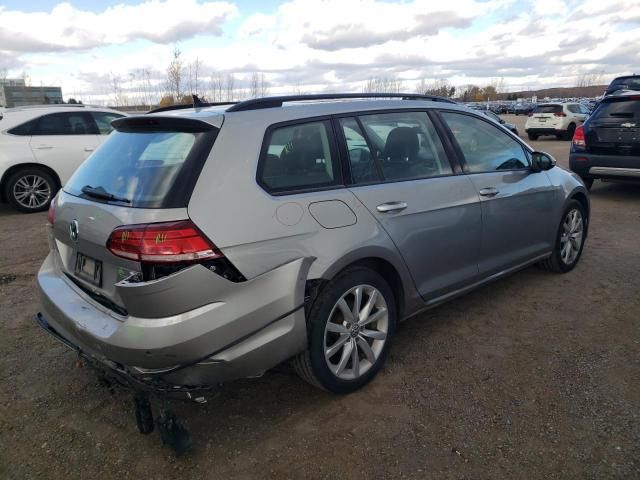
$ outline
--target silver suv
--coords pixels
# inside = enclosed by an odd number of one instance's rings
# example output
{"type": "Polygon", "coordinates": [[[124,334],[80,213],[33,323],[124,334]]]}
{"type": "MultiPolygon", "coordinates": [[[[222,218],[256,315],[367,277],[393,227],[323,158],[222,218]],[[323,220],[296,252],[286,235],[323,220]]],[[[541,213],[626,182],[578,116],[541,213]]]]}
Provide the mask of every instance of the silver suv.
{"type": "Polygon", "coordinates": [[[51,204],[48,232],[50,252],[37,275],[42,304],[39,325],[96,365],[126,380],[137,389],[188,392],[242,377],[256,376],[289,359],[305,380],[328,391],[343,393],[362,387],[380,371],[400,320],[537,262],[555,272],[569,272],[578,262],[586,239],[589,215],[588,193],[578,177],[555,166],[553,158],[530,147],[483,115],[442,98],[413,95],[372,95],[346,94],[261,98],[235,104],[172,110],[114,120],[115,131],[77,171],[51,204]]]}

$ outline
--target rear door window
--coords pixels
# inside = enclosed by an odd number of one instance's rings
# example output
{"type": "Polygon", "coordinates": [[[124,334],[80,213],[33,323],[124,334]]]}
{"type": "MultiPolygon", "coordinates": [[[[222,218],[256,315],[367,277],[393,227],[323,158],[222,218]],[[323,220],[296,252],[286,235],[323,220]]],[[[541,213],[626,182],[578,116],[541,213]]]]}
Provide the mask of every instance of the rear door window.
{"type": "Polygon", "coordinates": [[[40,117],[35,127],[30,134],[34,135],[79,135],[96,134],[96,128],[90,116],[84,112],[74,112],[70,113],[59,113],[51,114],[40,117]]]}
{"type": "Polygon", "coordinates": [[[326,120],[285,126],[273,129],[267,134],[266,147],[260,166],[259,179],[268,191],[278,192],[302,190],[334,186],[340,184],[339,165],[337,160],[332,153],[334,149],[330,123],[326,120]]]}
{"type": "Polygon", "coordinates": [[[396,112],[380,114],[364,115],[359,117],[373,150],[373,156],[379,167],[384,180],[406,180],[432,177],[453,174],[452,168],[436,130],[426,112],[396,112]]]}
{"type": "MultiPolygon", "coordinates": [[[[87,161],[85,161],[66,184],[64,190],[72,195],[85,196],[84,187],[118,197],[116,201],[133,207],[156,208],[184,207],[215,138],[216,131],[147,131],[143,132],[127,131],[114,131],[87,161]]],[[[93,201],[101,201],[92,196],[88,196],[93,201]]]]}
{"type": "Polygon", "coordinates": [[[529,164],[528,158],[521,144],[514,139],[502,129],[487,121],[469,115],[450,112],[442,112],[441,114],[447,124],[463,154],[468,172],[473,173],[523,169],[528,168],[529,164]]]}

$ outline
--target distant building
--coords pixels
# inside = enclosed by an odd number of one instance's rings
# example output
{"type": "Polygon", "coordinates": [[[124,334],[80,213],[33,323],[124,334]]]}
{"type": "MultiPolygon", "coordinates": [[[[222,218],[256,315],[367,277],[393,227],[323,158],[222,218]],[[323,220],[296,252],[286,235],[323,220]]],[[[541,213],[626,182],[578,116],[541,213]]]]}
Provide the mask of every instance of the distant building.
{"type": "Polygon", "coordinates": [[[25,85],[24,79],[0,79],[0,107],[4,107],[8,108],[28,105],[57,104],[63,103],[62,91],[60,87],[46,86],[40,86],[34,87],[25,85]]]}

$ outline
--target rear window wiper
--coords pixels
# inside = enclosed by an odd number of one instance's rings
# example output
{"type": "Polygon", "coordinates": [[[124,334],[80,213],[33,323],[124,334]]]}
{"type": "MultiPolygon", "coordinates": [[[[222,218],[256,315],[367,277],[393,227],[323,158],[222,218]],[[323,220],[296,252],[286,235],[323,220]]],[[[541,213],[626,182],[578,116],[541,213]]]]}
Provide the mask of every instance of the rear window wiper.
{"type": "Polygon", "coordinates": [[[82,187],[81,191],[85,194],[91,197],[110,201],[114,201],[126,203],[131,203],[131,200],[123,197],[119,197],[113,194],[106,191],[102,186],[94,187],[87,185],[82,187]]]}

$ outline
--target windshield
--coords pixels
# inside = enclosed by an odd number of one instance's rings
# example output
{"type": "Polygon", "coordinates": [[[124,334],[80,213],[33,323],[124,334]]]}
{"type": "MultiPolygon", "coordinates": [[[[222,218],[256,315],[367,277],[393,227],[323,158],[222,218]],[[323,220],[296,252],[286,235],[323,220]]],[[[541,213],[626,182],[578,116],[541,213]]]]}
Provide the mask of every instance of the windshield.
{"type": "Polygon", "coordinates": [[[198,174],[210,147],[203,149],[198,147],[210,134],[203,132],[126,132],[114,131],[105,142],[75,173],[64,188],[67,193],[105,202],[123,202],[132,207],[153,208],[163,208],[185,206],[195,183],[193,176],[198,174]],[[184,167],[190,163],[199,164],[197,168],[184,167]]]}

